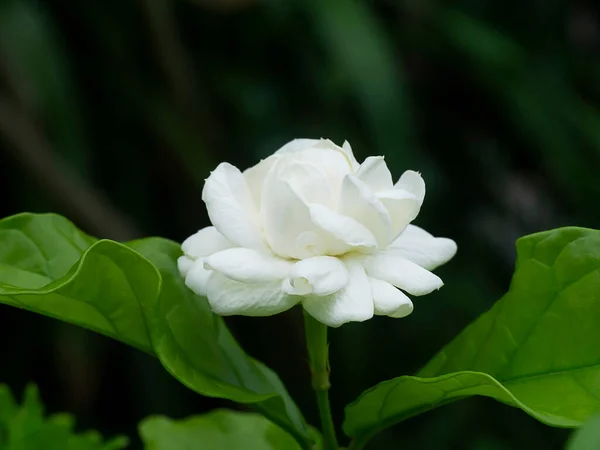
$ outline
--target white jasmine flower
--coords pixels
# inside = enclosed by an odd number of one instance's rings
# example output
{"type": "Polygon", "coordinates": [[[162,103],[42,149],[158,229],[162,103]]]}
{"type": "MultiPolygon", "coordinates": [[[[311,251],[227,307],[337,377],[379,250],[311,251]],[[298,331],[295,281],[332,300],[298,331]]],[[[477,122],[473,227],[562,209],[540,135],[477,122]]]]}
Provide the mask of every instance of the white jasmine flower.
{"type": "Polygon", "coordinates": [[[455,241],[436,237],[409,223],[417,217],[425,195],[425,184],[418,172],[406,171],[395,184],[382,156],[368,157],[361,165],[357,162],[348,143],[340,147],[328,140],[296,139],[243,173],[231,164],[221,163],[206,180],[202,196],[213,225],[199,231],[183,242],[179,268],[187,286],[199,295],[206,296],[214,312],[221,315],[268,316],[284,311],[299,303],[316,319],[329,326],[336,327],[351,321],[364,321],[376,314],[399,318],[412,313],[413,305],[406,293],[416,296],[427,294],[443,286],[442,280],[429,271],[453,258],[457,248],[455,241]]]}

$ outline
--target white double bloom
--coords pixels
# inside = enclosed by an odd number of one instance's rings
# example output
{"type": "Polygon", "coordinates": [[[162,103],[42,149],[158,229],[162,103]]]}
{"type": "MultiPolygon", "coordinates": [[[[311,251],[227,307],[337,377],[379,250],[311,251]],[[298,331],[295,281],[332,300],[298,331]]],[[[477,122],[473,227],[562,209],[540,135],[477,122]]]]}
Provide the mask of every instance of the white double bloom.
{"type": "Polygon", "coordinates": [[[182,247],[184,254],[179,260],[179,268],[187,286],[199,295],[206,296],[214,312],[221,315],[267,316],[279,313],[301,302],[307,312],[324,324],[335,327],[351,321],[364,321],[376,314],[404,318],[413,311],[412,302],[403,291],[416,296],[428,294],[443,285],[442,280],[429,271],[453,258],[457,248],[453,240],[436,237],[409,223],[417,217],[425,195],[425,184],[418,172],[406,171],[395,185],[383,157],[369,157],[361,165],[357,162],[348,143],[340,147],[328,140],[296,139],[243,173],[228,163],[221,163],[206,181],[202,196],[213,226],[202,229],[184,241],[182,247]]]}

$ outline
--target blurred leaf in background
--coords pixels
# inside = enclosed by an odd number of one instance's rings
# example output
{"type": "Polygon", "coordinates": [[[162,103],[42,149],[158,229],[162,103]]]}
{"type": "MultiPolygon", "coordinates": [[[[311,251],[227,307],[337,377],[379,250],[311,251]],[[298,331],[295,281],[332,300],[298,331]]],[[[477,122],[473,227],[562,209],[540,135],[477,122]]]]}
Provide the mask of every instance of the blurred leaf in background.
{"type": "Polygon", "coordinates": [[[566,450],[594,450],[600,448],[600,416],[596,415],[585,423],[583,427],[573,433],[573,434],[569,440],[566,450]]]}
{"type": "Polygon", "coordinates": [[[141,423],[139,428],[146,450],[183,450],[201,448],[220,450],[238,449],[259,450],[279,449],[300,450],[298,443],[287,433],[260,415],[252,413],[243,413],[224,410],[216,410],[202,416],[191,417],[180,421],[176,421],[160,416],[147,418],[141,423]]]}
{"type": "Polygon", "coordinates": [[[127,448],[128,440],[124,437],[118,437],[104,442],[99,433],[92,431],[75,434],[74,429],[74,418],[67,414],[57,414],[44,418],[44,408],[40,400],[37,388],[31,384],[26,388],[22,404],[18,405],[6,385],[0,385],[0,450],[23,450],[36,449],[59,450],[117,450],[127,448]]]}

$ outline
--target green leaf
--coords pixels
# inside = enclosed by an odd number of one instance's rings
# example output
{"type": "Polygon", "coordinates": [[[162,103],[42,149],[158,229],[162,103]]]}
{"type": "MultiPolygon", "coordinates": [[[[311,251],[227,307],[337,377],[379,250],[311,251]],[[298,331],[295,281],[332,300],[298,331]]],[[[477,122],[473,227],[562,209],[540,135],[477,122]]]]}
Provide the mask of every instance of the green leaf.
{"type": "Polygon", "coordinates": [[[574,433],[569,440],[566,450],[596,450],[600,448],[600,415],[596,415],[586,422],[584,426],[574,433]]]}
{"type": "Polygon", "coordinates": [[[247,413],[224,410],[216,410],[204,415],[192,417],[178,421],[172,420],[165,417],[151,417],[144,420],[139,427],[141,436],[147,450],[189,450],[202,448],[216,450],[244,449],[249,450],[301,450],[299,446],[290,435],[277,426],[260,415],[252,413],[247,413]]]}
{"type": "Polygon", "coordinates": [[[300,412],[277,375],[263,364],[247,356],[226,327],[222,318],[212,313],[206,300],[197,296],[186,287],[176,265],[176,259],[181,255],[180,246],[174,242],[158,238],[148,238],[129,244],[151,261],[160,271],[163,282],[160,298],[143,298],[142,303],[149,321],[148,325],[156,353],[167,370],[189,388],[203,395],[228,398],[243,403],[254,403],[254,407],[309,447],[314,439],[300,412]]]}
{"type": "Polygon", "coordinates": [[[300,412],[276,374],[261,363],[247,356],[229,332],[222,319],[212,313],[206,299],[200,298],[187,289],[177,268],[176,260],[181,255],[180,244],[163,239],[153,238],[132,242],[128,246],[111,241],[96,241],[77,230],[70,222],[56,215],[23,214],[0,221],[0,302],[30,310],[85,327],[134,346],[158,357],[169,372],[189,388],[202,395],[226,398],[243,403],[253,403],[255,408],[293,435],[306,448],[313,444],[313,437],[300,412]]]}
{"type": "Polygon", "coordinates": [[[600,327],[597,319],[600,315],[600,231],[571,227],[531,235],[518,240],[516,269],[509,292],[488,311],[470,325],[423,368],[417,377],[405,376],[386,381],[368,390],[347,407],[344,431],[359,443],[364,443],[379,430],[407,418],[452,401],[474,395],[488,396],[521,409],[546,424],[563,427],[577,427],[600,409],[600,349],[595,343],[600,342],[600,327]]]}
{"type": "Polygon", "coordinates": [[[99,433],[92,431],[77,434],[73,431],[74,423],[73,417],[67,414],[58,414],[48,417],[44,417],[44,409],[41,403],[37,389],[31,385],[26,388],[22,405],[18,406],[15,402],[9,389],[5,385],[0,385],[0,450],[29,450],[34,449],[55,450],[117,450],[125,448],[128,444],[128,440],[124,437],[117,437],[105,443],[99,433]]]}
{"type": "Polygon", "coordinates": [[[96,241],[78,230],[66,219],[52,214],[44,215],[21,214],[0,221],[0,302],[66,321],[95,331],[126,343],[149,353],[153,353],[140,304],[142,298],[157,297],[160,285],[160,276],[150,262],[124,245],[111,241],[96,241]]]}

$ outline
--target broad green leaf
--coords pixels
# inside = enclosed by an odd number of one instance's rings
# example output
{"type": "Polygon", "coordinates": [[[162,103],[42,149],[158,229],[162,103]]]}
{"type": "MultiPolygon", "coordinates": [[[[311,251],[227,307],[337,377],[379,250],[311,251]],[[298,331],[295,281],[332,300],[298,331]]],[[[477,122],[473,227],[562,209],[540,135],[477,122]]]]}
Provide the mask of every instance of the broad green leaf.
{"type": "Polygon", "coordinates": [[[118,437],[104,443],[100,434],[94,431],[79,433],[74,432],[74,418],[67,414],[56,414],[48,417],[44,417],[44,408],[40,401],[37,389],[33,386],[28,386],[25,392],[23,404],[18,407],[8,388],[0,384],[0,450],[29,450],[33,449],[56,450],[117,450],[125,448],[129,441],[124,437],[118,437]]]}
{"type": "Polygon", "coordinates": [[[128,246],[111,241],[97,241],[83,234],[65,219],[54,215],[22,214],[0,221],[0,302],[26,309],[88,328],[134,346],[158,357],[169,372],[189,388],[203,395],[226,398],[243,403],[253,403],[255,408],[294,436],[307,448],[312,444],[313,438],[300,412],[276,374],[261,363],[247,356],[226,328],[223,320],[211,312],[206,300],[195,295],[185,286],[175,263],[181,253],[179,244],[164,239],[154,238],[132,242],[128,246]]]}
{"type": "Polygon", "coordinates": [[[600,415],[596,415],[586,422],[585,425],[574,433],[569,440],[566,450],[595,450],[600,449],[600,415]]]}
{"type": "Polygon", "coordinates": [[[399,421],[452,401],[472,395],[488,396],[521,409],[546,424],[563,427],[577,427],[600,409],[600,348],[596,343],[600,342],[600,231],[571,227],[536,234],[522,238],[517,243],[518,256],[514,275],[509,292],[489,310],[468,327],[425,366],[416,377],[406,376],[383,382],[364,393],[346,409],[345,432],[359,442],[365,442],[377,431],[399,421]]]}
{"type": "Polygon", "coordinates": [[[142,256],[123,245],[112,241],[96,241],[78,230],[67,220],[59,216],[49,214],[45,215],[20,214],[0,221],[0,302],[66,321],[90,329],[126,343],[149,353],[153,353],[140,304],[142,298],[157,297],[161,280],[154,266],[142,256]]]}
{"type": "Polygon", "coordinates": [[[313,440],[300,412],[276,374],[261,363],[247,356],[227,329],[222,318],[212,313],[207,301],[193,294],[185,285],[176,265],[176,259],[181,253],[179,244],[164,239],[148,238],[129,244],[151,261],[161,273],[163,282],[160,298],[145,298],[142,303],[149,321],[148,325],[156,353],[167,370],[189,388],[203,395],[228,398],[243,403],[254,403],[254,407],[307,445],[313,440]]]}
{"type": "Polygon", "coordinates": [[[144,420],[139,426],[140,434],[145,445],[145,450],[187,450],[200,449],[223,450],[237,449],[252,450],[297,450],[301,448],[289,434],[259,414],[238,412],[223,410],[216,410],[206,414],[177,421],[162,417],[151,417],[144,420]]]}

